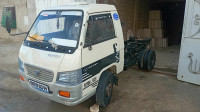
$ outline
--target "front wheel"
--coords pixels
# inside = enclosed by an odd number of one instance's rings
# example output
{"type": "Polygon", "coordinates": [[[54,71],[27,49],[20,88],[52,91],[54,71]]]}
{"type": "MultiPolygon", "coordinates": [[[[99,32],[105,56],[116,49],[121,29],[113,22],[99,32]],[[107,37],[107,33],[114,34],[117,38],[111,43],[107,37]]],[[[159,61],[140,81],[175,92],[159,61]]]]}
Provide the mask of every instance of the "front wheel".
{"type": "Polygon", "coordinates": [[[105,71],[106,72],[103,72],[100,78],[98,86],[96,92],[96,101],[100,106],[104,106],[105,107],[110,103],[112,95],[113,86],[114,80],[113,81],[114,77],[113,74],[109,72],[105,71]]]}

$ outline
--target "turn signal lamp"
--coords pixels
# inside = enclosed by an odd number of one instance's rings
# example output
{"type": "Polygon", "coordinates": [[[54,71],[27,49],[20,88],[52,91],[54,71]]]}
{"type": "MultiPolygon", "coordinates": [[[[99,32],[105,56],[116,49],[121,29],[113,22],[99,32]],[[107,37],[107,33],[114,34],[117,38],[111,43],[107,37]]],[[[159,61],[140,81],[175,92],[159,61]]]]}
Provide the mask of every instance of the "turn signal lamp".
{"type": "Polygon", "coordinates": [[[70,92],[64,91],[59,91],[59,95],[65,97],[70,98],[70,92]]]}
{"type": "Polygon", "coordinates": [[[20,79],[23,81],[25,81],[23,77],[23,76],[20,75],[20,79]]]}

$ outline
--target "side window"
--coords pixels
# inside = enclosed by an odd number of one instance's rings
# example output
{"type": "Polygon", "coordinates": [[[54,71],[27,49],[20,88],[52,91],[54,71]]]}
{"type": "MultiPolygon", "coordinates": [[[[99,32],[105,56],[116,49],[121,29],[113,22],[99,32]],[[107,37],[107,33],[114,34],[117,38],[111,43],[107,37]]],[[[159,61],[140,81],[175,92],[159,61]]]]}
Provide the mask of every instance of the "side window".
{"type": "Polygon", "coordinates": [[[85,42],[85,46],[88,46],[90,44],[94,45],[95,44],[100,43],[104,41],[112,39],[116,37],[115,34],[114,26],[111,14],[103,14],[99,15],[94,15],[89,17],[89,21],[87,30],[85,42]]]}

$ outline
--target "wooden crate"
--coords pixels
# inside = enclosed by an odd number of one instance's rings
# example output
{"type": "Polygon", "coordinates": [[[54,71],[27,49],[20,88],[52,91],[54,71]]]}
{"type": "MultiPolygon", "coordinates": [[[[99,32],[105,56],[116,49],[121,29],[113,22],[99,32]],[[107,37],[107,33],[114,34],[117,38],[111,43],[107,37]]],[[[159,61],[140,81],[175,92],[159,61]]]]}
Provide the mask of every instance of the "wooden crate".
{"type": "Polygon", "coordinates": [[[151,48],[155,48],[155,39],[153,37],[149,46],[151,48]]]}
{"type": "Polygon", "coordinates": [[[152,48],[164,48],[168,47],[168,39],[166,38],[152,38],[152,40],[150,46],[152,48]]]}
{"type": "Polygon", "coordinates": [[[164,38],[165,37],[164,34],[164,30],[162,29],[151,29],[151,32],[152,38],[164,38]]]}
{"type": "Polygon", "coordinates": [[[128,30],[127,35],[126,41],[127,40],[131,39],[129,38],[132,37],[134,36],[134,34],[132,30],[128,30]]]}
{"type": "Polygon", "coordinates": [[[162,29],[163,27],[163,21],[161,20],[149,20],[149,28],[152,29],[162,29]]]}
{"type": "Polygon", "coordinates": [[[136,37],[144,39],[142,38],[151,38],[151,29],[145,28],[146,29],[141,29],[137,30],[137,32],[136,37]]]}
{"type": "Polygon", "coordinates": [[[162,18],[162,11],[158,10],[151,10],[149,13],[149,19],[156,20],[161,20],[162,18]]]}

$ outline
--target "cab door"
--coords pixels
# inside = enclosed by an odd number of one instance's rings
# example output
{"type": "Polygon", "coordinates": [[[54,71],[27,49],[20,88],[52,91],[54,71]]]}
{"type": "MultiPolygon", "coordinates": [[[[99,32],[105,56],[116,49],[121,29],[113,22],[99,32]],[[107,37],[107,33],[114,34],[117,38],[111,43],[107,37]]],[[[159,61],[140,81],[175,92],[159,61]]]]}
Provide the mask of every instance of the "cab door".
{"type": "Polygon", "coordinates": [[[182,42],[180,55],[178,73],[178,79],[182,81],[185,81],[191,83],[200,85],[200,0],[187,0],[186,3],[185,14],[183,30],[182,38],[182,42]]]}
{"type": "MultiPolygon", "coordinates": [[[[118,63],[119,61],[119,39],[116,35],[115,29],[114,27],[112,14],[108,12],[104,13],[93,14],[89,15],[87,31],[85,39],[84,46],[82,52],[82,64],[83,82],[90,82],[91,78],[98,75],[102,69],[114,63],[118,63]]],[[[82,88],[86,89],[88,88],[90,88],[86,86],[82,88]]],[[[95,84],[94,88],[96,86],[95,84]]]]}

